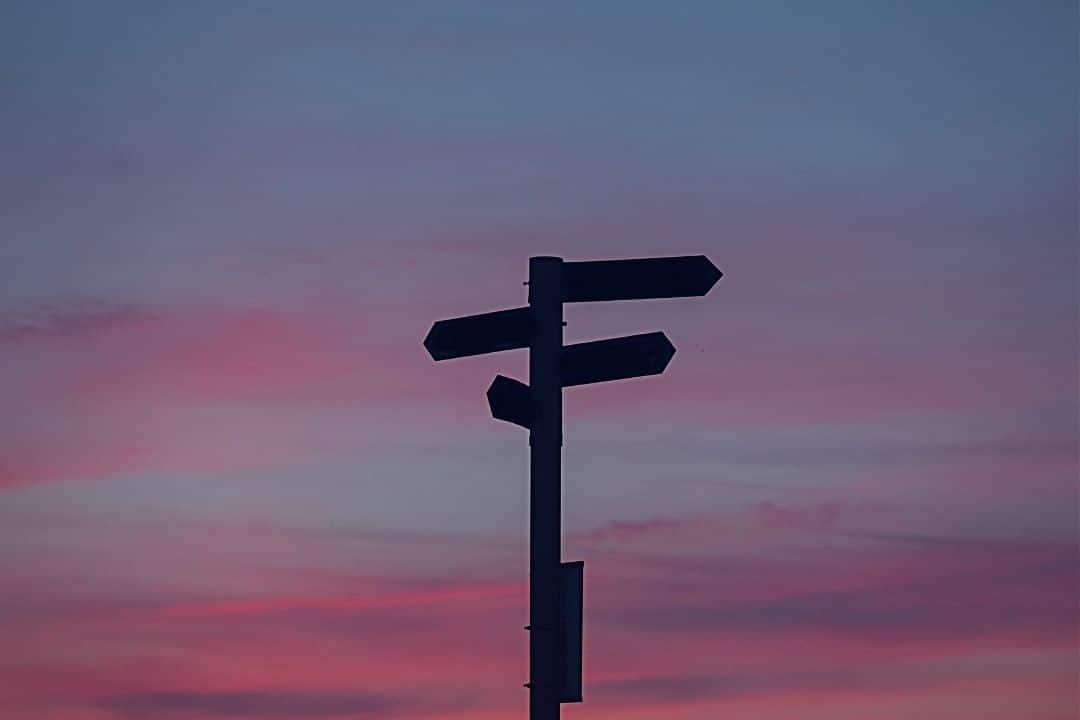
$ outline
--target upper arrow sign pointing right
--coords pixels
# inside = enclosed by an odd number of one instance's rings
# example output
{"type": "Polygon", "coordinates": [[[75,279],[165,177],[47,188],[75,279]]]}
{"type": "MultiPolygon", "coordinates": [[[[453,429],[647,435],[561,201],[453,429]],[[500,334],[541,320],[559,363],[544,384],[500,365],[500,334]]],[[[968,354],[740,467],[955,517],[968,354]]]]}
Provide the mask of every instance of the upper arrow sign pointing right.
{"type": "Polygon", "coordinates": [[[563,302],[581,302],[704,296],[722,276],[721,271],[704,255],[601,261],[567,262],[563,263],[563,302]]]}

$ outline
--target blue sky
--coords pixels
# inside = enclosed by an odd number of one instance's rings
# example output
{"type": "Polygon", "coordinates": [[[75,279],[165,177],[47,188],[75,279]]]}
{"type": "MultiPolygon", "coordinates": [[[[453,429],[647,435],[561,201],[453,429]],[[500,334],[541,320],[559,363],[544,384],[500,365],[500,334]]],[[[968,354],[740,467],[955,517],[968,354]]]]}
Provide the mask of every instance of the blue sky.
{"type": "Polygon", "coordinates": [[[0,578],[17,591],[1,622],[14,650],[0,655],[0,709],[13,718],[407,717],[505,717],[523,712],[527,442],[520,430],[489,419],[483,393],[495,372],[526,378],[521,352],[434,365],[419,344],[433,320],[523,304],[527,257],[547,253],[577,259],[706,253],[726,274],[708,298],[567,307],[568,342],[663,329],[679,350],[664,376],[568,390],[564,468],[567,559],[587,560],[586,703],[565,712],[583,717],[760,718],[1071,718],[1075,710],[1077,399],[1077,8],[1070,2],[548,3],[14,2],[0,28],[0,158],[0,370],[9,412],[0,415],[0,578]]]}

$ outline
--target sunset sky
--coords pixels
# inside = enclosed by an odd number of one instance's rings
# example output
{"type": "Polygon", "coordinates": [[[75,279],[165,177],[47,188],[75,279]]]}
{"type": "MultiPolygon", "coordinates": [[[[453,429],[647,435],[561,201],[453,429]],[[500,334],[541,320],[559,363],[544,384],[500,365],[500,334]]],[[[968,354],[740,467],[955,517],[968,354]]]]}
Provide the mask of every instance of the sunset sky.
{"type": "Polygon", "coordinates": [[[523,350],[435,364],[420,343],[435,319],[523,305],[529,255],[575,260],[706,253],[726,275],[707,298],[567,306],[567,342],[663,329],[679,349],[664,375],[565,391],[564,560],[585,560],[585,703],[562,708],[566,720],[1076,720],[1078,669],[1077,3],[1073,0],[435,2],[14,0],[0,14],[0,710],[3,720],[509,720],[527,717],[527,433],[489,418],[484,392],[496,372],[527,380],[523,350]]]}

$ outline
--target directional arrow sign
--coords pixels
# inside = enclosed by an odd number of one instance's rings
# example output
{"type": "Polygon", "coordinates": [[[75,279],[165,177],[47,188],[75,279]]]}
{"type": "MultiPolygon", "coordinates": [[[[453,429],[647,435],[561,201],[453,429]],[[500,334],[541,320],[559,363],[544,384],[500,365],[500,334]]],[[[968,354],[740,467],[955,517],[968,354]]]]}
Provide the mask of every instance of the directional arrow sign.
{"type": "Polygon", "coordinates": [[[529,307],[511,309],[438,321],[432,327],[424,341],[424,345],[433,359],[442,360],[527,347],[532,333],[532,324],[529,307]]]}
{"type": "Polygon", "coordinates": [[[534,413],[532,394],[528,385],[521,382],[498,374],[487,391],[489,407],[494,418],[513,423],[526,428],[530,428],[534,413]]]}
{"type": "Polygon", "coordinates": [[[563,348],[561,363],[561,379],[564,387],[657,374],[662,373],[674,354],[676,350],[662,331],[570,345],[563,348]]]}
{"type": "Polygon", "coordinates": [[[705,295],[722,276],[721,271],[704,255],[657,258],[577,262],[563,263],[563,302],[603,301],[700,296],[705,295]]]}

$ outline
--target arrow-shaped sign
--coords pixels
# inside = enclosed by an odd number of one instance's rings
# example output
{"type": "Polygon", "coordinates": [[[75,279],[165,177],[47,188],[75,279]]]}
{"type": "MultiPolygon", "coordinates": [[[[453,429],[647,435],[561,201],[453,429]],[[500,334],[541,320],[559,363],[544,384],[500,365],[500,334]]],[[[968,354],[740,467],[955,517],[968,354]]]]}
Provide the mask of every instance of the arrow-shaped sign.
{"type": "Polygon", "coordinates": [[[529,307],[522,307],[477,315],[442,320],[435,322],[424,341],[424,345],[433,359],[442,360],[527,347],[532,334],[532,323],[529,307]]]}
{"type": "Polygon", "coordinates": [[[487,391],[489,407],[494,418],[517,424],[527,429],[531,427],[534,411],[532,396],[529,386],[521,382],[498,374],[487,391]]]}
{"type": "Polygon", "coordinates": [[[564,302],[602,301],[699,296],[705,295],[722,276],[721,271],[704,255],[638,259],[574,262],[565,262],[562,267],[564,302]]]}
{"type": "Polygon", "coordinates": [[[561,375],[563,387],[658,374],[662,373],[675,353],[675,348],[662,331],[570,345],[563,348],[561,362],[561,375]]]}

